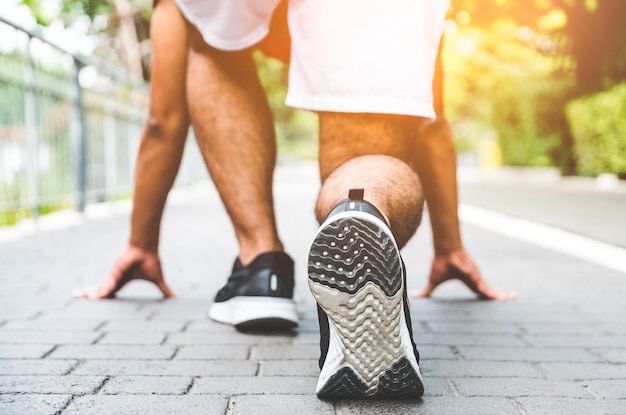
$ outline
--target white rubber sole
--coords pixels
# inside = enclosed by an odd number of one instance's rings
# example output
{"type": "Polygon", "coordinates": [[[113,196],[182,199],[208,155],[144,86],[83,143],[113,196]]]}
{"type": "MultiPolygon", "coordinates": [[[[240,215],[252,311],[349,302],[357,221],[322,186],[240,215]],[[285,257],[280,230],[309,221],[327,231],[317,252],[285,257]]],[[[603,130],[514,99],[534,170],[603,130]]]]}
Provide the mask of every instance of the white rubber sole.
{"type": "Polygon", "coordinates": [[[309,257],[309,287],[318,304],[327,315],[329,327],[329,348],[318,382],[316,391],[319,397],[328,399],[382,397],[399,398],[417,398],[423,394],[423,385],[418,363],[415,355],[404,309],[404,275],[400,254],[394,239],[386,225],[371,214],[353,211],[340,213],[327,220],[321,227],[313,243],[309,257]]]}
{"type": "Polygon", "coordinates": [[[273,321],[280,326],[282,321],[286,325],[296,326],[298,323],[298,317],[295,302],[291,299],[271,297],[251,297],[240,296],[234,297],[226,301],[213,303],[209,311],[209,317],[218,322],[236,326],[249,325],[254,325],[255,322],[269,322],[273,321]]]}

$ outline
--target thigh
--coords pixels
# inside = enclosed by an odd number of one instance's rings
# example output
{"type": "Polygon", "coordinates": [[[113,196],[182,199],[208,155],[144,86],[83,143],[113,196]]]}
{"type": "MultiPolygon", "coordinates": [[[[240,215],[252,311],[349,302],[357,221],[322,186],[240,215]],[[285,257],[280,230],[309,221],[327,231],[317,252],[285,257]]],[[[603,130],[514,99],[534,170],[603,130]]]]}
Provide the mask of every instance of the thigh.
{"type": "Polygon", "coordinates": [[[173,0],[159,0],[154,10],[150,28],[150,36],[152,44],[151,83],[151,98],[150,103],[152,116],[163,116],[178,113],[186,114],[186,105],[185,84],[187,65],[187,33],[185,21],[173,0]]]}
{"type": "Polygon", "coordinates": [[[319,112],[319,158],[320,174],[323,181],[338,167],[347,161],[361,156],[381,154],[391,156],[410,164],[410,155],[411,141],[425,119],[420,117],[384,114],[319,112]]]}

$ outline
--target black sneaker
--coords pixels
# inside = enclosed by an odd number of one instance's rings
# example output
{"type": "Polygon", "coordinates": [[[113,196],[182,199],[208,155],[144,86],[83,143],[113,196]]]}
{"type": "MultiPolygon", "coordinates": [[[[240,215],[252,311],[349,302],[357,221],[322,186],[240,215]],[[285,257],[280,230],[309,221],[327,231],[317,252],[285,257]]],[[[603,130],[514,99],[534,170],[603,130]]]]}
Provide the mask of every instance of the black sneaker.
{"type": "Polygon", "coordinates": [[[423,395],[424,390],[418,363],[419,355],[414,343],[406,294],[405,269],[396,242],[382,214],[371,204],[362,200],[363,190],[350,190],[349,199],[339,203],[330,213],[316,235],[310,251],[308,264],[309,286],[318,304],[321,341],[320,375],[316,390],[318,397],[326,399],[357,398],[417,398],[423,395]]]}
{"type": "Polygon", "coordinates": [[[237,258],[235,262],[232,273],[227,282],[217,293],[214,304],[210,308],[209,317],[216,321],[233,325],[239,330],[247,331],[252,330],[286,330],[297,326],[298,320],[295,303],[293,299],[294,283],[294,262],[286,253],[278,251],[261,254],[247,266],[243,266],[237,258]]]}

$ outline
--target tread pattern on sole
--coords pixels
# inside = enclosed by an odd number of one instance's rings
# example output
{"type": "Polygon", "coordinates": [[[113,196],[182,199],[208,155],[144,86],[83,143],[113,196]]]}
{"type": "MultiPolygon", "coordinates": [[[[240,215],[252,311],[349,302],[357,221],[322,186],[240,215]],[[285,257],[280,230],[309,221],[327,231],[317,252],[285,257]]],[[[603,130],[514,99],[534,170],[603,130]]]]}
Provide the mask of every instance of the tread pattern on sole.
{"type": "Polygon", "coordinates": [[[335,373],[318,393],[318,397],[328,399],[354,398],[358,397],[363,398],[367,397],[367,387],[358,377],[350,367],[344,367],[335,373]]]}
{"type": "Polygon", "coordinates": [[[423,395],[424,391],[423,383],[409,362],[407,358],[403,358],[396,363],[379,378],[378,396],[388,396],[414,398],[423,395]]]}
{"type": "Polygon", "coordinates": [[[394,242],[387,233],[376,224],[359,218],[347,217],[329,223],[318,234],[312,246],[309,258],[309,286],[318,304],[326,314],[336,340],[331,342],[318,387],[318,396],[325,399],[379,397],[414,398],[423,395],[423,385],[418,372],[410,363],[401,333],[404,286],[401,259],[394,242]]]}
{"type": "Polygon", "coordinates": [[[389,296],[394,295],[402,285],[402,274],[400,258],[395,254],[396,248],[394,243],[384,231],[375,224],[365,221],[352,218],[344,218],[330,223],[318,235],[313,244],[309,256],[308,272],[310,279],[343,292],[352,294],[358,292],[367,282],[374,282],[389,296]]]}
{"type": "Polygon", "coordinates": [[[378,398],[391,397],[413,399],[423,395],[424,390],[422,381],[417,375],[406,358],[402,358],[383,374],[379,378],[379,385],[375,394],[371,395],[367,395],[367,387],[359,378],[351,368],[347,367],[343,367],[333,375],[318,393],[319,398],[330,399],[378,398]]]}

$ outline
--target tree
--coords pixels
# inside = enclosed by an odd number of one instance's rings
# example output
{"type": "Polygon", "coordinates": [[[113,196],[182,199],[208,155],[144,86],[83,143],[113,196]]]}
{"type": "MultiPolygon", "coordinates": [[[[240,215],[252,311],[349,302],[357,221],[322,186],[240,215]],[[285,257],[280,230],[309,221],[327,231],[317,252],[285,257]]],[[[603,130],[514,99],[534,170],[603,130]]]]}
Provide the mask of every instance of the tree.
{"type": "MultiPolygon", "coordinates": [[[[552,93],[537,91],[540,97],[535,112],[540,133],[550,136],[557,134],[560,138],[560,145],[555,147],[551,155],[555,163],[560,166],[565,174],[575,173],[575,164],[572,155],[573,142],[565,114],[565,107],[569,101],[579,96],[603,90],[626,79],[626,1],[620,0],[531,0],[527,1],[509,0],[452,0],[449,17],[487,31],[496,32],[498,27],[509,24],[533,34],[526,45],[542,54],[553,58],[555,66],[553,79],[559,81],[571,77],[575,82],[563,83],[563,90],[553,89],[552,93]],[[541,105],[547,100],[551,101],[551,106],[541,105]]],[[[503,119],[511,116],[511,108],[504,105],[495,105],[497,111],[501,111],[503,119]]],[[[520,89],[520,94],[529,93],[520,89]]]]}

